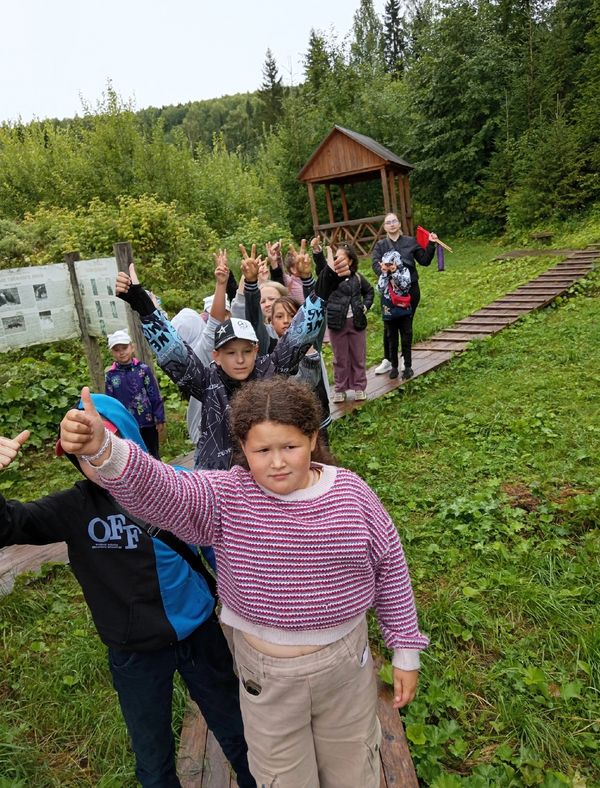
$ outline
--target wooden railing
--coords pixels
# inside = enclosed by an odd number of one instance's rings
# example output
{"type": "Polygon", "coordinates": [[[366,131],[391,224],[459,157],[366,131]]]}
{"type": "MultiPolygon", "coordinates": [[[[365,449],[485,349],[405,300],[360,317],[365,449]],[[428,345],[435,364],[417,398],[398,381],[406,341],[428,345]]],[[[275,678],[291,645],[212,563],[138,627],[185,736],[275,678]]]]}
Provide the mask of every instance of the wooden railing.
{"type": "Polygon", "coordinates": [[[314,228],[329,245],[337,246],[343,243],[352,244],[360,258],[370,256],[373,246],[384,234],[383,225],[384,215],[381,215],[332,223],[318,225],[314,228]]]}

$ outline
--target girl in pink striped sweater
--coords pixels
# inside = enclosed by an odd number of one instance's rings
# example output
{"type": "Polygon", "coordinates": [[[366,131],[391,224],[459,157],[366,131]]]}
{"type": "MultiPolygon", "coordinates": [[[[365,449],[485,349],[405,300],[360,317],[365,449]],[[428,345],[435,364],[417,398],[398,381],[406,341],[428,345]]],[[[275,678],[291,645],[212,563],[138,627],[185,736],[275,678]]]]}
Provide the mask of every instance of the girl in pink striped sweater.
{"type": "Polygon", "coordinates": [[[327,463],[317,440],[321,416],[318,402],[308,387],[291,380],[276,378],[246,384],[233,401],[230,423],[240,448],[238,463],[228,471],[203,471],[185,475],[149,457],[135,446],[106,432],[85,388],[82,393],[85,409],[68,412],[60,430],[64,450],[78,455],[95,467],[101,482],[126,509],[192,543],[213,545],[216,554],[222,623],[232,626],[251,772],[259,785],[293,788],[378,788],[380,727],[376,715],[376,686],[367,636],[366,610],[375,608],[386,645],[393,650],[394,707],[401,708],[415,697],[420,652],[428,643],[419,630],[407,566],[395,526],[374,492],[354,473],[327,463]]]}

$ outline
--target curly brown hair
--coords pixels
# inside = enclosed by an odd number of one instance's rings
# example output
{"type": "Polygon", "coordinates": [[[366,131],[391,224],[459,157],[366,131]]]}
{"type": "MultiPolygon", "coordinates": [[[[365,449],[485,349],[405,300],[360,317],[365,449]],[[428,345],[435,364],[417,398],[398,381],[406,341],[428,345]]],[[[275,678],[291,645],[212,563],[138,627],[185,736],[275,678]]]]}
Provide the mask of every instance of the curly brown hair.
{"type": "MultiPolygon", "coordinates": [[[[304,383],[282,376],[276,376],[266,380],[251,381],[244,384],[232,399],[230,414],[230,429],[237,445],[234,451],[234,462],[247,468],[247,463],[241,447],[253,426],[269,421],[295,427],[303,434],[310,437],[319,432],[322,416],[321,405],[311,389],[304,383]]],[[[336,464],[335,460],[319,437],[311,458],[315,461],[330,464],[336,464]]]]}

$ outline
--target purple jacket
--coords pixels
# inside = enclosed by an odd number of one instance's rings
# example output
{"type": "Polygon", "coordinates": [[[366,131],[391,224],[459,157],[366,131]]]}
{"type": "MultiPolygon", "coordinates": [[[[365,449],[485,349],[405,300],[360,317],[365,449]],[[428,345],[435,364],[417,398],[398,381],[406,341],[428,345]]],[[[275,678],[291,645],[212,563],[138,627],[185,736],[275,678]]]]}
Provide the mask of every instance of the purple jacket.
{"type": "Polygon", "coordinates": [[[105,393],[119,400],[133,416],[140,427],[146,427],[166,422],[163,403],[156,379],[149,367],[134,357],[131,364],[123,365],[114,363],[106,374],[105,387],[105,393]]]}

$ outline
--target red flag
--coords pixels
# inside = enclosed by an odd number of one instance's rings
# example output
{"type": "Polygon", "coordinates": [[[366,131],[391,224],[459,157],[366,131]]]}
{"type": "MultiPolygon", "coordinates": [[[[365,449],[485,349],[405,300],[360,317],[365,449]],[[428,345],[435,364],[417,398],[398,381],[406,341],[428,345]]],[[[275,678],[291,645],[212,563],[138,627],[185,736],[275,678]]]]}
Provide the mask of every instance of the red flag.
{"type": "Polygon", "coordinates": [[[429,238],[430,232],[421,226],[417,226],[416,233],[416,241],[422,248],[426,248],[429,242],[429,238]]]}

